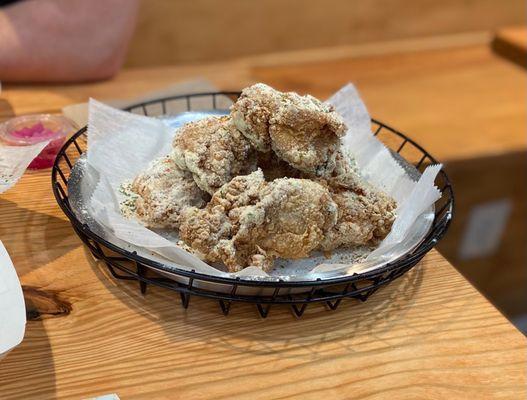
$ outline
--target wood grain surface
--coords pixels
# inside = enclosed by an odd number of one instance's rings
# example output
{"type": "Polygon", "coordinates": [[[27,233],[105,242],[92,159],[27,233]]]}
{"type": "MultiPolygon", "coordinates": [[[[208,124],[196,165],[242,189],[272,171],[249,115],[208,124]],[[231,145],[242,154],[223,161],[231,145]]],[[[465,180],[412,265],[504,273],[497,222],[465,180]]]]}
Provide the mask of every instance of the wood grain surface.
{"type": "MultiPolygon", "coordinates": [[[[188,311],[181,308],[176,293],[150,287],[145,296],[139,294],[137,284],[112,280],[103,266],[92,260],[55,203],[50,188],[49,171],[27,173],[14,189],[0,195],[0,236],[12,258],[28,298],[29,321],[24,342],[0,362],[0,399],[78,399],[115,392],[123,399],[157,399],[386,398],[467,399],[526,398],[527,340],[436,251],[432,251],[418,266],[363,304],[349,300],[335,312],[328,312],[322,305],[308,308],[301,320],[294,317],[288,309],[275,307],[264,321],[250,305],[234,304],[228,317],[222,316],[218,304],[192,297],[188,311]]],[[[520,96],[525,75],[484,48],[477,47],[460,50],[328,61],[327,65],[318,60],[300,64],[272,61],[244,61],[206,66],[128,70],[112,81],[90,85],[52,86],[4,86],[0,115],[59,110],[63,106],[92,96],[104,99],[135,96],[190,77],[204,76],[223,89],[239,88],[255,80],[264,80],[283,89],[297,89],[325,97],[347,80],[356,80],[374,114],[417,137],[437,157],[449,159],[471,154],[485,154],[525,146],[520,136],[522,112],[520,96]],[[447,145],[434,135],[458,139],[458,146],[447,145]],[[474,139],[479,133],[482,143],[473,143],[458,134],[462,131],[474,139]],[[450,131],[458,126],[457,137],[450,131]]]]}

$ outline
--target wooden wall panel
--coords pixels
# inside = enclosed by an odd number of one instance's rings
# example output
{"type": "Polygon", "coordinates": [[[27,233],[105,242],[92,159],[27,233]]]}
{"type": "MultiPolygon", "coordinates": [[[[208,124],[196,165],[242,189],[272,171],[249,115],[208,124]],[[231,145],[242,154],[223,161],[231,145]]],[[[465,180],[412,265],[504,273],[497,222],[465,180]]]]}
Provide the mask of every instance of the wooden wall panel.
{"type": "Polygon", "coordinates": [[[426,36],[478,31],[490,31],[502,26],[523,23],[526,7],[524,0],[404,0],[326,0],[222,0],[143,0],[137,27],[129,52],[127,66],[136,66],[217,60],[249,55],[290,50],[334,46],[426,36]]]}

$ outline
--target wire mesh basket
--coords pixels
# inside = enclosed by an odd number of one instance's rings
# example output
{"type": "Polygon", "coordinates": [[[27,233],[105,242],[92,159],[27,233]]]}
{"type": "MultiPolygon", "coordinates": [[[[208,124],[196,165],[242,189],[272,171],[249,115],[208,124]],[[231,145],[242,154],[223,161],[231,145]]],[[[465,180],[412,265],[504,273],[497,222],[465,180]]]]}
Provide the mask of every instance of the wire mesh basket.
{"type": "MultiPolygon", "coordinates": [[[[262,281],[212,276],[186,270],[169,268],[160,263],[119,247],[93,232],[87,224],[78,219],[70,204],[68,194],[68,183],[73,166],[87,148],[87,126],[77,132],[67,141],[59,152],[52,169],[52,187],[57,202],[70,221],[74,230],[96,259],[101,260],[115,279],[137,282],[140,293],[145,294],[148,286],[162,287],[179,293],[182,307],[188,308],[191,296],[201,296],[219,304],[219,309],[227,316],[233,302],[254,303],[258,312],[264,319],[273,305],[289,306],[296,317],[301,317],[309,304],[323,304],[329,310],[335,310],[344,299],[357,299],[365,302],[375,291],[401,276],[417,264],[424,256],[444,236],[453,217],[454,199],[452,187],[446,174],[442,169],[436,179],[436,185],[443,194],[435,205],[435,216],[429,232],[417,247],[403,256],[375,270],[343,277],[305,281],[262,281]],[[179,276],[177,280],[168,278],[166,272],[179,276]]],[[[143,102],[124,109],[137,114],[152,116],[172,115],[187,111],[225,110],[229,107],[225,100],[235,101],[240,92],[215,92],[174,96],[143,102]]],[[[372,118],[373,133],[390,149],[422,172],[426,166],[438,162],[419,145],[402,133],[372,118]]]]}

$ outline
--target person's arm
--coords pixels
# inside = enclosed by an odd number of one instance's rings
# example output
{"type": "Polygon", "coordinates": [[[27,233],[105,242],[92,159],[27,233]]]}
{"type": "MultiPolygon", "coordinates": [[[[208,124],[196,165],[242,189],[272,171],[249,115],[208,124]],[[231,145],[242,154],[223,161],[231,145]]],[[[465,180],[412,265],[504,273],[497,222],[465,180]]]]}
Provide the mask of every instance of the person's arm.
{"type": "Polygon", "coordinates": [[[117,72],[123,63],[127,46],[134,29],[139,0],[25,0],[0,9],[0,81],[65,82],[98,80],[109,78],[117,72]]]}

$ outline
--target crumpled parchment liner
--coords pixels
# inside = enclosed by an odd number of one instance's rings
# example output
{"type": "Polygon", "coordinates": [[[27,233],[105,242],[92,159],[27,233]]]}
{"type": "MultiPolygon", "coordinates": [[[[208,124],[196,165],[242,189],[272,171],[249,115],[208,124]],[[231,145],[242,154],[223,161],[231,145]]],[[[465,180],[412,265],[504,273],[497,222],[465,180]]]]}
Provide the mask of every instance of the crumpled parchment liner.
{"type": "Polygon", "coordinates": [[[12,146],[4,144],[0,142],[0,193],[1,193],[11,188],[20,179],[31,162],[45,147],[50,141],[45,141],[36,144],[25,146],[12,146]]]}
{"type": "MultiPolygon", "coordinates": [[[[260,278],[270,275],[257,268],[248,268],[238,273],[227,273],[211,266],[177,246],[174,236],[151,230],[132,220],[124,219],[119,210],[119,204],[122,198],[119,188],[122,182],[132,179],[154,159],[169,153],[175,132],[160,119],[136,115],[121,111],[90,99],[88,131],[88,162],[101,176],[89,204],[89,211],[97,222],[103,225],[121,240],[161,256],[152,258],[180,268],[216,276],[238,276],[260,278]]],[[[433,204],[442,195],[434,185],[435,178],[440,169],[440,165],[428,167],[417,183],[412,180],[403,167],[395,160],[390,152],[372,133],[369,113],[353,85],[348,84],[328,100],[344,118],[349,129],[343,140],[344,147],[354,156],[365,179],[394,197],[398,201],[397,217],[391,232],[379,246],[360,261],[355,263],[356,250],[338,249],[329,260],[316,253],[310,259],[292,260],[279,260],[283,268],[272,274],[273,278],[290,279],[315,279],[369,270],[380,266],[414,248],[425,236],[433,219],[433,204]]]]}

